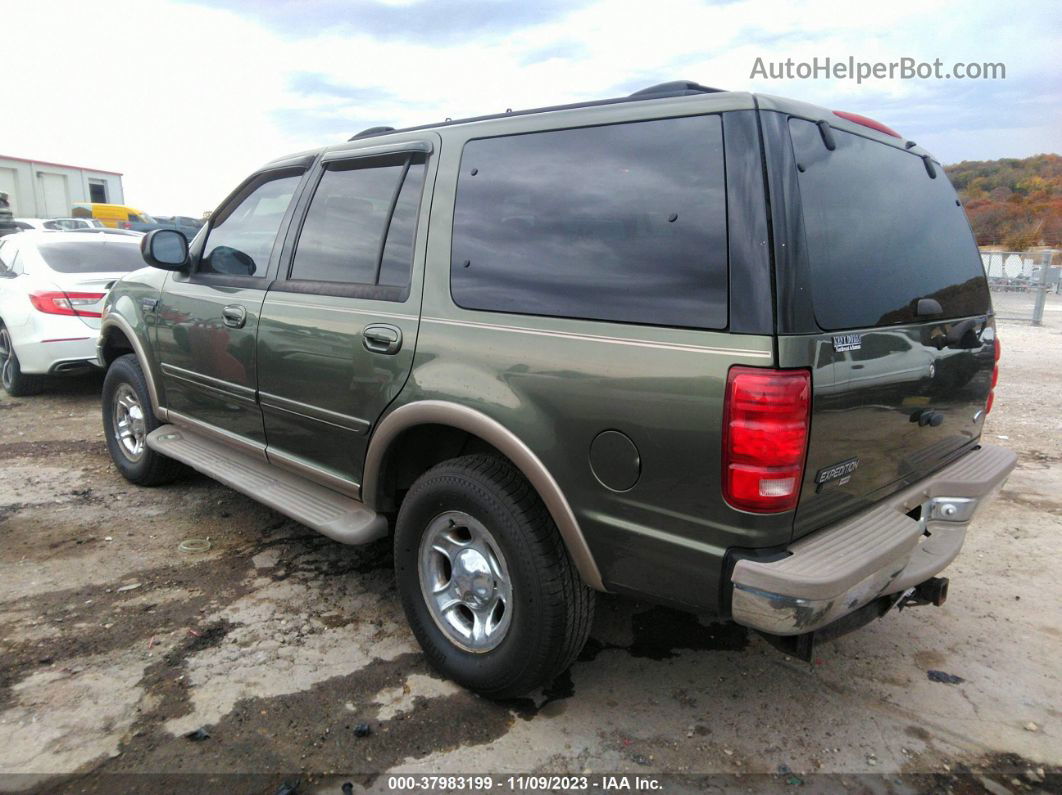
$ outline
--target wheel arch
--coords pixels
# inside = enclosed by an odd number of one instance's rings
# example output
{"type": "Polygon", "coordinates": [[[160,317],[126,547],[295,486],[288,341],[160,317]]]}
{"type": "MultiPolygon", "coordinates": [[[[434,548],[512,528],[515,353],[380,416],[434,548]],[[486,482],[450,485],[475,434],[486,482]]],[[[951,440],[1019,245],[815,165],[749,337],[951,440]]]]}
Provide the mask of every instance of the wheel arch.
{"type": "MultiPolygon", "coordinates": [[[[388,478],[406,441],[411,438],[410,434],[466,434],[476,441],[476,450],[496,452],[509,460],[527,479],[538,494],[556,524],[566,548],[583,581],[594,590],[605,591],[602,578],[574,514],[559,485],[542,462],[521,439],[500,423],[480,412],[463,405],[435,400],[425,400],[406,404],[394,410],[381,421],[373,434],[367,451],[361,495],[363,501],[369,508],[380,510],[387,506],[390,498],[388,478]]],[[[438,461],[429,457],[426,469],[438,461]]]]}
{"type": "Polygon", "coordinates": [[[137,358],[146,381],[153,411],[160,420],[165,420],[165,409],[161,407],[153,370],[142,343],[131,324],[119,314],[112,312],[106,316],[101,327],[98,348],[99,352],[98,356],[100,365],[106,370],[116,358],[127,353],[133,353],[137,358]]]}

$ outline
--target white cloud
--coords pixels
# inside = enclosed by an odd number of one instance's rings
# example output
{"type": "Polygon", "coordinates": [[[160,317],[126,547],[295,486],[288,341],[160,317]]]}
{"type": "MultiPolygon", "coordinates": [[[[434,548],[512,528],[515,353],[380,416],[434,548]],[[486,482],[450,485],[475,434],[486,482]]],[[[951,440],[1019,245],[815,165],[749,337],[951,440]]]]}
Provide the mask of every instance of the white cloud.
{"type": "MultiPolygon", "coordinates": [[[[532,25],[486,27],[455,44],[451,35],[433,45],[430,29],[415,39],[377,38],[353,32],[355,24],[327,27],[318,36],[293,35],[276,13],[268,24],[237,12],[166,0],[113,0],[104,5],[54,0],[8,0],[4,5],[6,81],[0,152],[124,171],[127,201],[150,212],[195,214],[216,204],[254,166],[286,152],[341,140],[361,127],[384,123],[399,126],[452,117],[598,97],[622,88],[683,77],[726,88],[781,94],[864,113],[886,111],[885,123],[906,122],[941,159],[1011,156],[1061,149],[1056,76],[1062,63],[1052,38],[1059,19],[1054,2],[1027,3],[1022,13],[995,3],[940,0],[874,6],[829,0],[780,3],[752,0],[716,5],[680,0],[653,3],[601,2],[569,10],[532,25]],[[888,61],[905,55],[921,59],[1004,61],[1009,79],[998,84],[927,82],[756,81],[749,77],[754,58],[798,60],[826,56],[888,61]],[[300,73],[337,85],[378,91],[349,97],[292,90],[300,73]]],[[[389,5],[410,6],[415,0],[389,0],[389,5]]]]}

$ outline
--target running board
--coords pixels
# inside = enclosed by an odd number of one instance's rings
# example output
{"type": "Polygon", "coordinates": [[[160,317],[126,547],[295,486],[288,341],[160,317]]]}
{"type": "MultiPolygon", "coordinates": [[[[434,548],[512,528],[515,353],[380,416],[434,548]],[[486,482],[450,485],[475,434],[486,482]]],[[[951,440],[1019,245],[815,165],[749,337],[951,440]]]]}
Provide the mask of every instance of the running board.
{"type": "Polygon", "coordinates": [[[165,424],[149,434],[146,441],[152,450],[179,461],[342,544],[365,544],[387,535],[387,520],[361,503],[266,462],[190,430],[165,424]]]}

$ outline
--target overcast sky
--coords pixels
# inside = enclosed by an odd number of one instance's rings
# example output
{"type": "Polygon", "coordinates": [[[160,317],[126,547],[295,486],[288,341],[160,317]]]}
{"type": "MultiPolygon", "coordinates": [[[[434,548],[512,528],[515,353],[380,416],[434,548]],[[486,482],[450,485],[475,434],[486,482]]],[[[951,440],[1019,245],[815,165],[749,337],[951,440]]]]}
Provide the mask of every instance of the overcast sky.
{"type": "Polygon", "coordinates": [[[922,0],[906,3],[738,0],[734,2],[547,0],[114,0],[105,3],[53,0],[3,0],[0,153],[124,172],[126,202],[153,214],[197,214],[212,207],[252,169],[281,154],[344,140],[359,129],[382,124],[401,126],[488,112],[620,95],[664,80],[687,79],[718,87],[783,95],[875,117],[931,150],[943,163],[1062,151],[1062,46],[1062,5],[1056,0],[922,0]],[[750,78],[757,56],[769,62],[817,57],[890,61],[906,56],[922,61],[1003,62],[1005,80],[767,80],[750,78]]]}

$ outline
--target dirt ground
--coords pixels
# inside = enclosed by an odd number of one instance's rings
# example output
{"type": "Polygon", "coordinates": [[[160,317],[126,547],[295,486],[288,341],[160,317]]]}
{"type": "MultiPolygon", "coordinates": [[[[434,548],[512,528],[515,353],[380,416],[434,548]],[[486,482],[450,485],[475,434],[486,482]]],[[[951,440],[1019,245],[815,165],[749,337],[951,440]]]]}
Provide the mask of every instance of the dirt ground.
{"type": "Polygon", "coordinates": [[[43,396],[0,402],[0,789],[58,792],[170,791],[345,792],[387,788],[389,773],[538,773],[663,775],[665,790],[711,785],[749,790],[861,788],[865,791],[1062,791],[1062,579],[1059,575],[1062,521],[1062,302],[1052,296],[1044,328],[1003,321],[1001,383],[984,438],[1017,450],[1021,463],[998,500],[981,514],[959,559],[950,567],[951,595],[945,607],[904,610],[818,649],[811,665],[786,657],[739,628],[611,596],[600,599],[591,642],[578,662],[541,694],[508,705],[484,701],[440,679],[426,666],[404,621],[394,590],[388,542],[358,549],[338,545],[207,479],[192,474],[169,487],[150,490],[128,485],[112,467],[103,444],[98,405],[100,378],[59,381],[43,396]],[[181,552],[178,545],[188,538],[210,539],[208,552],[181,552]],[[956,685],[929,680],[929,669],[962,677],[956,685]]]}

